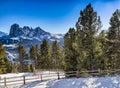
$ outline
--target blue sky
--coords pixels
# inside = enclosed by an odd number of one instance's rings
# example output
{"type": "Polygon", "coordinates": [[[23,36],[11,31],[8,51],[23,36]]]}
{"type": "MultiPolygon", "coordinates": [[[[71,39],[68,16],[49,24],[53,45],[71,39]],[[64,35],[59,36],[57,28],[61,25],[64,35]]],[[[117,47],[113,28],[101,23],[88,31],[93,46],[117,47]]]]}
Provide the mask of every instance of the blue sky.
{"type": "Polygon", "coordinates": [[[40,27],[46,31],[53,33],[66,33],[70,27],[74,27],[74,26],[78,19],[80,10],[83,10],[88,3],[91,3],[94,8],[94,9],[101,18],[102,23],[103,25],[102,29],[107,29],[109,26],[109,20],[112,15],[112,14],[116,9],[120,9],[120,0],[0,0],[0,31],[6,32],[9,33],[10,26],[14,23],[18,23],[22,28],[24,25],[29,26],[34,28],[39,26],[40,27]]]}

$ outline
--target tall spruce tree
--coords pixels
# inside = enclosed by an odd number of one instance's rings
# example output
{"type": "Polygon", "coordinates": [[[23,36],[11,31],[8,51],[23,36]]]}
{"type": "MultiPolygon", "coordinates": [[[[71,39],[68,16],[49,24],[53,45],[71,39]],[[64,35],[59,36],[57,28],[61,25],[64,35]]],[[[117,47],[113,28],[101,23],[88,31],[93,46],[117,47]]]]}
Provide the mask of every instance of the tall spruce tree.
{"type": "Polygon", "coordinates": [[[81,29],[77,29],[76,32],[76,47],[75,48],[77,52],[77,62],[78,62],[77,66],[77,70],[82,71],[82,70],[86,70],[87,65],[88,66],[86,62],[86,57],[85,59],[86,53],[84,52],[84,48],[82,47],[84,47],[83,43],[84,35],[82,34],[84,34],[81,29]]]}
{"type": "Polygon", "coordinates": [[[62,64],[62,56],[60,47],[57,41],[53,41],[51,47],[51,57],[53,65],[53,68],[58,69],[60,69],[62,64]]]}
{"type": "Polygon", "coordinates": [[[90,70],[94,70],[95,68],[95,60],[96,62],[95,58],[96,60],[95,55],[95,47],[96,49],[95,45],[96,47],[95,43],[96,45],[95,40],[95,36],[99,29],[100,29],[101,25],[100,17],[97,16],[97,13],[96,13],[91,5],[92,4],[88,4],[84,10],[80,12],[80,16],[76,24],[76,28],[77,30],[81,30],[83,34],[83,40],[82,40],[84,47],[83,46],[85,53],[86,51],[86,56],[87,64],[90,65],[86,67],[90,67],[86,69],[90,70]]]}
{"type": "Polygon", "coordinates": [[[101,70],[107,70],[107,59],[108,61],[106,51],[107,51],[107,47],[108,45],[107,44],[106,31],[102,30],[99,34],[99,35],[96,36],[97,43],[96,47],[97,45],[97,52],[96,57],[97,55],[96,59],[97,57],[97,62],[96,67],[101,70]]]}
{"type": "Polygon", "coordinates": [[[76,44],[75,40],[76,42],[76,34],[75,36],[76,33],[74,28],[70,28],[68,32],[65,34],[64,39],[64,50],[65,58],[64,56],[65,64],[65,70],[68,71],[76,71],[77,69],[77,53],[75,48],[76,44]]]}
{"type": "Polygon", "coordinates": [[[3,46],[1,42],[0,44],[0,74],[7,73],[7,72],[11,72],[11,65],[9,61],[7,60],[5,52],[5,48],[3,46]]]}
{"type": "Polygon", "coordinates": [[[20,63],[19,70],[21,72],[25,71],[24,70],[23,67],[24,69],[24,60],[26,57],[26,48],[25,50],[24,46],[20,45],[18,47],[18,56],[19,54],[18,58],[20,63]]]}
{"type": "Polygon", "coordinates": [[[38,67],[38,46],[36,45],[37,46],[32,46],[30,49],[30,56],[31,60],[33,60],[34,61],[35,69],[39,68],[38,67]]]}
{"type": "Polygon", "coordinates": [[[110,20],[110,25],[107,36],[108,42],[107,41],[108,47],[107,55],[108,57],[108,69],[120,69],[120,64],[119,66],[120,60],[120,10],[117,9],[113,14],[110,20]]]}
{"type": "Polygon", "coordinates": [[[51,60],[50,56],[51,58],[50,53],[50,47],[47,40],[43,40],[43,41],[40,47],[40,57],[38,62],[39,68],[44,69],[50,69],[51,67],[51,60]]]}

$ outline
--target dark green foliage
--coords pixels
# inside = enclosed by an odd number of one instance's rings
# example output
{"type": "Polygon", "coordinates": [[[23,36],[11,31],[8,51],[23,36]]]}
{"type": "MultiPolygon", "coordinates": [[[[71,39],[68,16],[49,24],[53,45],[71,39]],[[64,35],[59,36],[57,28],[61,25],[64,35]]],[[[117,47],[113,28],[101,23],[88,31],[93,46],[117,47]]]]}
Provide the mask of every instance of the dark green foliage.
{"type": "Polygon", "coordinates": [[[96,69],[94,65],[95,65],[96,61],[95,63],[96,59],[95,61],[96,58],[95,57],[96,50],[95,52],[96,46],[95,48],[96,44],[95,36],[99,29],[100,29],[101,25],[100,17],[97,16],[97,13],[96,13],[91,5],[92,4],[88,4],[84,10],[80,12],[80,16],[77,23],[76,22],[76,26],[77,30],[81,30],[82,31],[81,38],[82,36],[82,41],[81,41],[84,46],[85,47],[83,47],[86,54],[86,58],[85,58],[87,62],[85,63],[89,65],[87,69],[89,70],[93,70],[96,69]]]}
{"type": "Polygon", "coordinates": [[[98,69],[102,70],[106,70],[107,68],[107,53],[106,55],[107,48],[107,44],[106,33],[103,29],[103,31],[100,32],[102,33],[98,33],[100,34],[96,37],[97,45],[96,44],[98,52],[96,55],[97,56],[96,59],[97,57],[97,61],[96,65],[98,69]]]}
{"type": "Polygon", "coordinates": [[[35,69],[38,68],[38,57],[39,55],[38,52],[39,54],[38,50],[38,46],[36,45],[37,46],[32,46],[30,49],[30,57],[32,61],[33,59],[34,63],[35,69]]]}
{"type": "Polygon", "coordinates": [[[57,41],[53,41],[51,47],[51,57],[53,65],[52,67],[56,69],[60,69],[62,66],[62,53],[59,45],[57,41]]]}
{"type": "Polygon", "coordinates": [[[27,63],[24,63],[23,65],[24,69],[23,67],[23,72],[32,72],[31,65],[27,63]]]}
{"type": "Polygon", "coordinates": [[[18,47],[18,56],[19,54],[18,58],[20,63],[19,68],[19,72],[23,72],[23,67],[24,69],[23,65],[24,67],[24,60],[26,57],[26,48],[25,50],[24,46],[20,45],[18,47]]]}
{"type": "Polygon", "coordinates": [[[98,54],[98,50],[99,51],[97,47],[96,35],[101,26],[101,24],[100,17],[98,17],[96,12],[94,12],[93,7],[92,8],[91,4],[88,4],[84,10],[80,12],[80,16],[76,24],[76,30],[73,28],[69,30],[66,34],[64,38],[64,43],[65,57],[65,61],[67,65],[68,70],[92,70],[99,69],[96,67],[97,57],[99,57],[95,54],[98,54]]]}
{"type": "Polygon", "coordinates": [[[84,42],[84,36],[83,38],[84,34],[83,36],[83,31],[79,29],[77,29],[76,34],[76,48],[75,46],[77,53],[77,57],[76,55],[77,59],[77,63],[78,61],[77,68],[79,71],[86,70],[86,66],[87,67],[89,66],[87,65],[85,55],[86,57],[86,52],[84,52],[85,48],[84,50],[83,40],[84,42]],[[86,64],[86,65],[85,66],[85,64],[86,64]]]}
{"type": "Polygon", "coordinates": [[[51,66],[52,62],[50,56],[51,58],[50,51],[50,47],[47,40],[43,40],[43,41],[40,48],[40,58],[38,60],[38,64],[39,68],[43,69],[47,69],[51,68],[51,66]]]}
{"type": "Polygon", "coordinates": [[[76,58],[77,54],[75,47],[76,45],[75,39],[76,41],[75,30],[74,28],[70,28],[68,32],[65,34],[64,39],[64,51],[65,55],[64,53],[65,57],[65,60],[64,58],[65,62],[65,70],[68,71],[68,70],[75,71],[77,70],[77,56],[76,58]]]}
{"type": "Polygon", "coordinates": [[[30,68],[31,72],[35,72],[33,71],[35,70],[33,65],[31,63],[30,68]]]}
{"type": "Polygon", "coordinates": [[[7,72],[11,72],[11,65],[9,61],[7,59],[5,54],[5,50],[2,45],[2,43],[0,43],[0,74],[7,73],[7,72]]]}
{"type": "Polygon", "coordinates": [[[76,24],[76,30],[73,28],[68,31],[65,35],[64,40],[64,46],[65,64],[65,70],[73,70],[71,71],[78,70],[80,71],[85,70],[98,70],[100,69],[101,71],[106,70],[108,70],[106,73],[108,74],[109,70],[117,69],[120,69],[120,10],[116,10],[110,20],[110,26],[108,32],[102,31],[99,34],[98,31],[101,27],[101,24],[100,17],[98,17],[96,12],[94,12],[94,10],[90,3],[88,4],[84,10],[80,12],[80,16],[76,24]]]}
{"type": "Polygon", "coordinates": [[[120,69],[120,11],[118,10],[116,10],[113,14],[113,15],[110,20],[110,25],[107,35],[107,39],[108,39],[107,43],[108,47],[107,48],[107,53],[106,51],[108,58],[108,63],[107,61],[108,65],[108,69],[120,69]]]}

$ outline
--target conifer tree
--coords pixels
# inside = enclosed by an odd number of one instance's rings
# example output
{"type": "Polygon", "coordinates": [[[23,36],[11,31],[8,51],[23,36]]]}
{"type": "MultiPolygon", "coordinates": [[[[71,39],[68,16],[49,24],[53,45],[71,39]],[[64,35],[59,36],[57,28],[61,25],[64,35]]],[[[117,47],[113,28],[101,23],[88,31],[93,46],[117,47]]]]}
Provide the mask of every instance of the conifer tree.
{"type": "Polygon", "coordinates": [[[107,55],[108,57],[108,69],[120,69],[119,62],[120,64],[120,10],[117,9],[113,14],[110,20],[110,25],[107,36],[108,42],[107,41],[108,47],[107,55]]]}
{"type": "Polygon", "coordinates": [[[76,44],[75,39],[76,41],[76,38],[75,33],[76,35],[75,30],[74,28],[70,28],[68,32],[65,34],[64,39],[64,50],[65,58],[64,56],[65,64],[65,70],[67,71],[71,71],[69,70],[74,71],[78,70],[77,69],[77,53],[75,48],[76,44]]]}
{"type": "Polygon", "coordinates": [[[50,56],[51,58],[50,53],[50,47],[47,40],[43,40],[43,41],[40,47],[40,57],[38,62],[39,68],[43,69],[47,69],[51,68],[51,61],[52,63],[50,56]]]}
{"type": "Polygon", "coordinates": [[[5,48],[3,46],[1,42],[0,44],[0,74],[7,73],[7,72],[11,72],[11,65],[9,61],[7,60],[5,52],[5,48]]]}
{"type": "Polygon", "coordinates": [[[24,63],[23,66],[23,72],[32,72],[32,70],[30,66],[32,66],[28,63],[24,63]]]}
{"type": "Polygon", "coordinates": [[[52,66],[56,69],[60,69],[62,64],[62,56],[60,47],[57,41],[53,41],[52,43],[51,50],[51,56],[52,62],[54,65],[52,66]]]}
{"type": "Polygon", "coordinates": [[[30,56],[31,60],[33,60],[35,65],[35,69],[38,68],[38,49],[37,44],[36,46],[32,46],[30,49],[30,56]]]}
{"type": "Polygon", "coordinates": [[[20,45],[18,47],[18,56],[19,54],[18,58],[20,63],[19,70],[21,72],[23,72],[24,64],[24,60],[26,57],[25,58],[26,54],[26,48],[25,50],[24,46],[20,45]]]}
{"type": "Polygon", "coordinates": [[[86,54],[83,47],[84,47],[83,42],[84,37],[83,33],[81,29],[77,29],[76,32],[76,45],[75,50],[76,48],[77,54],[78,54],[76,58],[77,58],[77,64],[78,62],[77,67],[78,72],[79,71],[86,70],[87,66],[88,66],[86,62],[86,57],[85,59],[86,54]]]}
{"type": "Polygon", "coordinates": [[[107,70],[107,60],[108,60],[106,52],[107,50],[107,44],[106,31],[102,30],[99,34],[99,35],[96,36],[97,44],[96,43],[97,51],[98,51],[96,55],[97,61],[96,67],[101,70],[107,70]]]}
{"type": "Polygon", "coordinates": [[[96,60],[95,59],[95,47],[96,49],[95,45],[96,47],[95,42],[95,36],[99,29],[100,29],[101,25],[100,17],[97,16],[97,13],[96,13],[91,5],[92,4],[88,4],[84,10],[80,12],[80,16],[76,24],[76,29],[81,30],[83,34],[83,40],[82,40],[84,47],[83,46],[85,53],[86,51],[86,59],[89,66],[87,67],[90,67],[86,69],[90,70],[94,70],[95,69],[95,65],[94,65],[96,60]]]}

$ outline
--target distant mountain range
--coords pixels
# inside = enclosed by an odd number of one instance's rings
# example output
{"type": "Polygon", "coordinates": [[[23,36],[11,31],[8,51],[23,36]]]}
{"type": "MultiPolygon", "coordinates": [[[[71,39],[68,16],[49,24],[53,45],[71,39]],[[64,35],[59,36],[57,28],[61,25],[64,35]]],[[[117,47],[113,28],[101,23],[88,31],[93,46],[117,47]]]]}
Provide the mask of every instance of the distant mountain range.
{"type": "Polygon", "coordinates": [[[0,37],[5,36],[8,34],[0,31],[0,37]]]}
{"type": "Polygon", "coordinates": [[[15,24],[11,25],[11,26],[9,34],[2,32],[0,32],[0,42],[2,42],[7,51],[14,53],[16,52],[16,48],[17,48],[19,44],[21,44],[25,47],[28,52],[29,50],[29,48],[34,45],[40,45],[45,38],[50,44],[52,41],[58,41],[61,46],[63,46],[63,36],[65,35],[61,34],[53,34],[45,31],[39,27],[33,28],[35,29],[28,27],[30,26],[24,26],[23,28],[21,27],[17,24],[15,24]]]}

